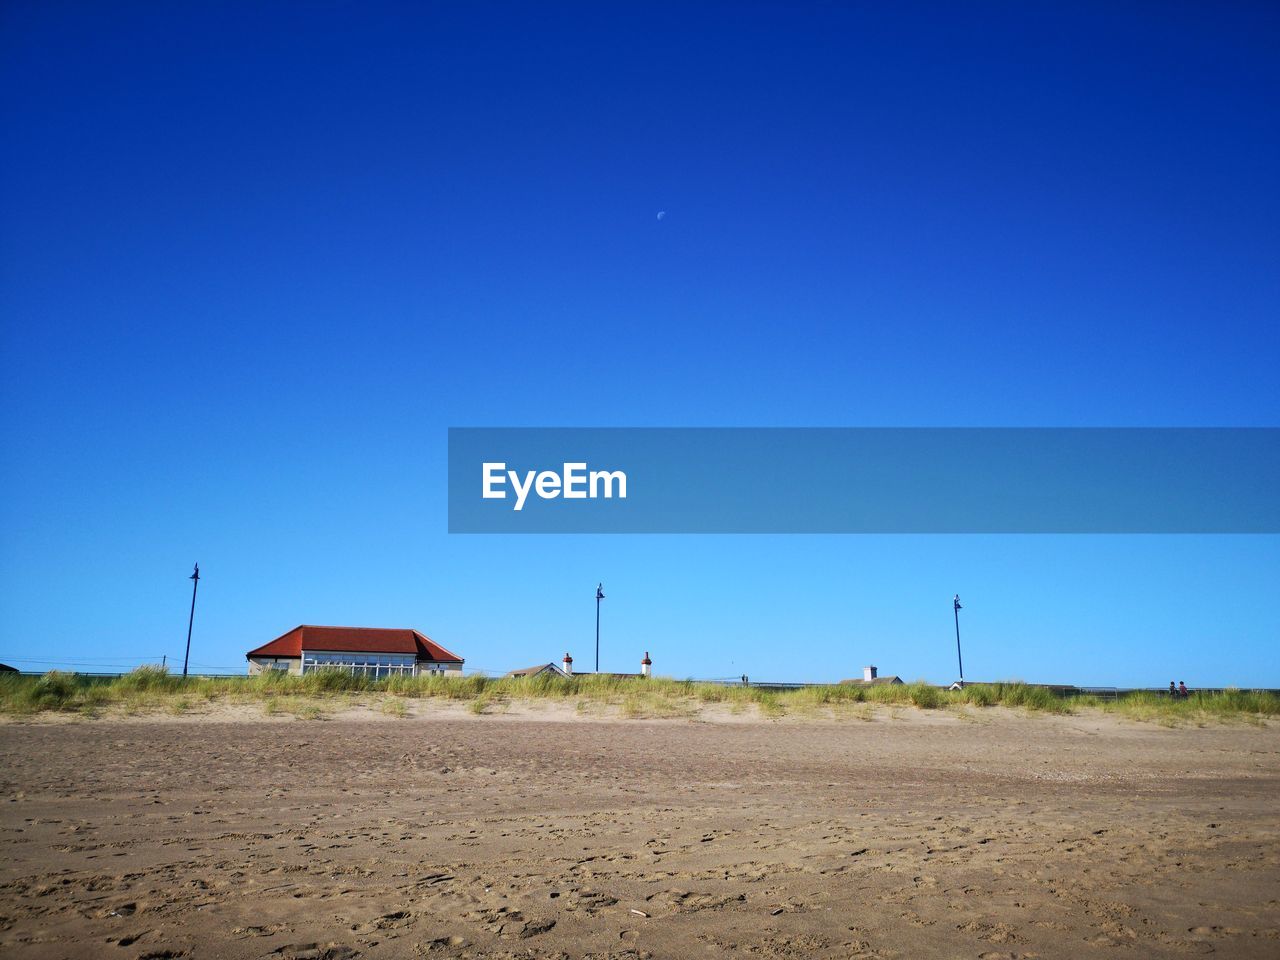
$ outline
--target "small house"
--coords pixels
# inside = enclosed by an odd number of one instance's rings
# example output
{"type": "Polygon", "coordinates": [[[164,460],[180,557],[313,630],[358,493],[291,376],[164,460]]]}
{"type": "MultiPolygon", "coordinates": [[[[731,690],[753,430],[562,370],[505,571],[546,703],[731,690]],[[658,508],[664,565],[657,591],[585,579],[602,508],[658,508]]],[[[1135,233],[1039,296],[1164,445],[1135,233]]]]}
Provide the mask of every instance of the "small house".
{"type": "Polygon", "coordinates": [[[864,686],[898,685],[903,683],[902,679],[896,675],[888,676],[879,676],[877,666],[865,666],[862,678],[853,678],[840,681],[841,684],[864,686]]]}
{"type": "Polygon", "coordinates": [[[540,676],[567,677],[571,675],[552,662],[510,671],[506,674],[504,678],[530,678],[540,676]]]}
{"type": "MultiPolygon", "coordinates": [[[[560,667],[551,662],[508,672],[505,676],[509,678],[522,677],[532,677],[542,675],[552,675],[564,677],[574,677],[573,660],[570,654],[566,652],[560,667]]],[[[641,662],[641,671],[637,674],[598,673],[586,675],[621,677],[648,678],[651,674],[652,661],[647,650],[641,662]]]]}

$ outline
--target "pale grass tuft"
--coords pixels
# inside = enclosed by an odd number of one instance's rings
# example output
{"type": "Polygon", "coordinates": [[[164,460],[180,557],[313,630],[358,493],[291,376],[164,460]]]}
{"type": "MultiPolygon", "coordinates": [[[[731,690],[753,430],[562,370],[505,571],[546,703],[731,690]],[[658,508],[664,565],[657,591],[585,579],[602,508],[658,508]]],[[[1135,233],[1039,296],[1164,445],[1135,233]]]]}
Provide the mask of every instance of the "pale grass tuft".
{"type": "Polygon", "coordinates": [[[0,678],[0,712],[15,716],[60,711],[90,718],[106,711],[134,714],[164,711],[179,715],[202,703],[260,704],[265,713],[315,718],[360,700],[393,716],[408,715],[408,700],[427,699],[461,702],[478,715],[506,709],[515,701],[571,702],[580,714],[654,718],[695,717],[704,705],[721,705],[737,716],[749,711],[770,719],[788,716],[870,719],[873,705],[889,706],[893,718],[903,716],[901,710],[951,708],[976,719],[989,706],[1011,707],[1030,714],[1069,713],[1081,709],[1095,709],[1137,721],[1174,725],[1230,722],[1260,724],[1280,715],[1280,696],[1274,693],[1233,690],[1174,700],[1160,693],[1136,692],[1103,702],[1091,697],[1062,698],[1045,688],[1018,682],[971,685],[957,692],[923,683],[864,687],[858,684],[815,685],[786,691],[658,678],[647,679],[590,675],[519,678],[400,676],[380,681],[331,669],[297,677],[278,673],[229,678],[177,677],[158,667],[145,667],[116,678],[85,677],[56,671],[41,676],[5,675],[0,678]]]}

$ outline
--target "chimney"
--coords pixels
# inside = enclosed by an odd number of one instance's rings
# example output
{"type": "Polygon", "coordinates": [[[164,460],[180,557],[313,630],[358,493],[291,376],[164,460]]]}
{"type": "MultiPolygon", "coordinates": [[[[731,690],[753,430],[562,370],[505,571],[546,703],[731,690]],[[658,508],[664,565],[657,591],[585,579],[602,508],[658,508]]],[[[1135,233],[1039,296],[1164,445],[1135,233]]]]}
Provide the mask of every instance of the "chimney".
{"type": "Polygon", "coordinates": [[[566,652],[563,659],[563,669],[565,674],[571,676],[573,675],[573,667],[572,669],[573,660],[569,653],[566,652]]]}
{"type": "Polygon", "coordinates": [[[864,669],[864,676],[863,678],[865,682],[870,682],[876,679],[877,675],[877,666],[866,666],[864,669]]]}
{"type": "Polygon", "coordinates": [[[647,678],[651,676],[651,665],[652,663],[647,650],[641,663],[641,676],[647,678]]]}

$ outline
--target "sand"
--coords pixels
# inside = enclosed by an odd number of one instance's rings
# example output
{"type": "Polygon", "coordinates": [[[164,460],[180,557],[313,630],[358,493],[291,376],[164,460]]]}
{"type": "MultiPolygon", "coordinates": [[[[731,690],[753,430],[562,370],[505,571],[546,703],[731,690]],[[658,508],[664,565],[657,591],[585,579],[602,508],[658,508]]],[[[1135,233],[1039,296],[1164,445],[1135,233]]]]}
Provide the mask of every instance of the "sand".
{"type": "Polygon", "coordinates": [[[905,957],[1280,957],[1280,726],[1224,725],[1171,729],[1098,715],[1024,716],[1003,710],[944,712],[884,709],[865,719],[772,721],[718,714],[713,722],[594,719],[536,707],[491,717],[418,705],[407,720],[361,711],[325,720],[261,717],[256,707],[199,716],[0,723],[0,954],[25,957],[421,958],[905,957]]]}

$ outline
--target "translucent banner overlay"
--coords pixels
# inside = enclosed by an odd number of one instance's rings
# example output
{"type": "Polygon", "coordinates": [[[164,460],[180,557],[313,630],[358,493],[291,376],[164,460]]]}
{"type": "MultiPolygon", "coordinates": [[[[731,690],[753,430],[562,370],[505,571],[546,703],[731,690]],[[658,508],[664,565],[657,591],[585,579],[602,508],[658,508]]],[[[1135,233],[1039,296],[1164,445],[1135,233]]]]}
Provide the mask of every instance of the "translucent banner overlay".
{"type": "Polygon", "coordinates": [[[456,533],[1280,533],[1280,428],[450,428],[449,433],[449,532],[456,533]]]}

